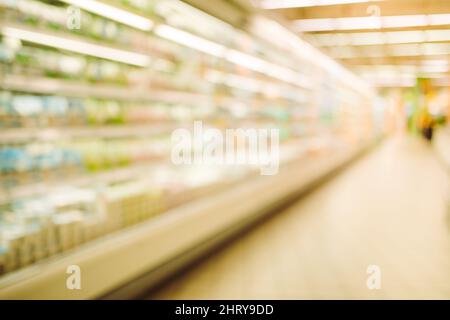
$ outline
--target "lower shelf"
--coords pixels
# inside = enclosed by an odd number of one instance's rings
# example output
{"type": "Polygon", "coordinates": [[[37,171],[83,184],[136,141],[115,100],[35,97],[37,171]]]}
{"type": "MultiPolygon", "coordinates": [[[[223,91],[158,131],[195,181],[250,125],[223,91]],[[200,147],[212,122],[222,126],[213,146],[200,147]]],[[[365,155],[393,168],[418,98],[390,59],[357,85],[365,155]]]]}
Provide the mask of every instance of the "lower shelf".
{"type": "Polygon", "coordinates": [[[156,275],[166,263],[187,252],[195,252],[195,249],[220,234],[228,234],[226,230],[236,230],[240,227],[262,217],[266,209],[309,187],[315,182],[349,161],[362,151],[365,147],[359,147],[354,149],[303,158],[289,163],[280,168],[279,174],[272,176],[257,176],[234,187],[194,201],[186,205],[172,210],[152,220],[93,242],[74,252],[58,258],[40,263],[1,279],[0,284],[0,299],[90,299],[104,296],[142,276],[150,274],[154,271],[156,275]],[[70,265],[79,265],[81,272],[81,290],[69,290],[66,286],[67,277],[71,276],[65,272],[70,265]]]}

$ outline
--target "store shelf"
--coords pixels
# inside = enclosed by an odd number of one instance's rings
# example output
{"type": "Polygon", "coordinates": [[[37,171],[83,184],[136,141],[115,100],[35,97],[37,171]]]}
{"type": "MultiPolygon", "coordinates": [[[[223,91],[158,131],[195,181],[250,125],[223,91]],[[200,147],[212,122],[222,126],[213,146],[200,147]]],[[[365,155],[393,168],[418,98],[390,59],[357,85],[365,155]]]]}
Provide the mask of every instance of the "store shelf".
{"type": "Polygon", "coordinates": [[[196,201],[166,213],[153,220],[94,243],[87,244],[80,250],[51,261],[39,263],[14,274],[7,276],[0,280],[0,298],[17,299],[86,299],[100,297],[136,278],[154,270],[163,264],[226,231],[237,226],[242,226],[260,218],[267,209],[299,192],[353,158],[362,149],[356,148],[330,156],[326,154],[313,160],[308,157],[294,161],[284,167],[279,175],[268,177],[256,177],[224,191],[196,201]],[[66,281],[66,267],[74,264],[80,266],[83,273],[83,290],[67,290],[64,285],[66,281]],[[231,208],[229,203],[235,203],[231,208]]]}
{"type": "MultiPolygon", "coordinates": [[[[245,186],[267,193],[273,183],[281,188],[261,202],[262,207],[285,187],[280,177],[258,178],[262,185],[246,178],[260,170],[253,165],[206,168],[195,165],[188,168],[175,167],[170,158],[171,143],[170,132],[180,128],[193,129],[194,121],[202,121],[204,128],[229,129],[280,129],[280,163],[308,155],[308,164],[302,162],[304,173],[294,178],[297,189],[308,182],[312,173],[327,171],[328,165],[316,167],[326,149],[331,167],[340,152],[356,147],[357,141],[370,141],[371,113],[349,113],[348,109],[371,109],[371,101],[364,84],[345,80],[335,66],[295,37],[280,48],[264,39],[281,37],[283,33],[270,31],[261,38],[249,29],[234,28],[182,2],[152,1],[151,7],[147,2],[116,0],[104,2],[111,10],[101,12],[96,5],[83,8],[82,29],[68,30],[66,21],[54,12],[65,12],[70,1],[40,3],[33,0],[23,0],[19,7],[13,2],[4,3],[0,15],[0,152],[2,188],[0,192],[0,250],[0,273],[7,279],[15,278],[23,268],[58,264],[61,257],[56,253],[83,247],[88,251],[106,240],[99,259],[108,251],[109,241],[115,241],[113,233],[141,223],[151,229],[147,238],[129,234],[139,243],[144,239],[159,243],[153,222],[166,224],[161,243],[167,245],[169,256],[230,225],[246,219],[244,194],[250,199],[251,206],[256,205],[256,199],[247,192],[235,193],[245,186]],[[197,212],[192,208],[179,209],[186,217],[178,221],[166,209],[189,201],[195,196],[204,197],[205,211],[197,212]],[[195,239],[188,236],[185,244],[171,238],[183,226],[199,231],[195,239]],[[229,178],[237,184],[219,191],[230,196],[210,196],[217,186],[228,185],[229,178]],[[224,213],[224,206],[237,203],[234,214],[224,213]],[[59,205],[59,197],[72,199],[71,206],[59,205]],[[137,14],[141,16],[137,21],[122,20],[137,14]],[[71,229],[83,234],[75,240],[71,229]],[[122,19],[108,13],[120,11],[122,19]],[[54,234],[56,239],[49,239],[44,234],[54,234]],[[61,216],[71,218],[59,224],[61,216]],[[73,221],[73,207],[77,213],[73,221]]],[[[136,260],[136,267],[127,266],[119,277],[123,280],[168,258],[158,251],[136,260]]],[[[120,252],[112,250],[107,262],[114,262],[120,252]]],[[[98,295],[105,287],[102,279],[94,292],[98,295]]],[[[80,250],[82,260],[93,266],[86,258],[80,250]]]]}
{"type": "Polygon", "coordinates": [[[101,186],[142,176],[153,173],[161,167],[167,165],[166,161],[159,160],[148,164],[137,164],[122,168],[109,170],[104,172],[92,173],[83,173],[70,177],[66,177],[64,180],[50,181],[28,184],[22,186],[18,186],[8,189],[0,189],[0,204],[1,204],[24,198],[35,196],[42,194],[50,194],[66,187],[101,186]]]}
{"type": "MultiPolygon", "coordinates": [[[[148,175],[151,176],[158,170],[170,168],[175,169],[175,167],[165,159],[156,159],[149,163],[141,163],[127,166],[127,167],[111,169],[103,172],[91,173],[86,172],[67,177],[63,180],[47,181],[39,183],[34,183],[0,189],[0,204],[43,194],[48,194],[60,190],[66,186],[76,187],[91,186],[104,186],[122,181],[134,179],[148,175]]],[[[295,141],[286,144],[281,147],[281,152],[280,163],[283,164],[301,156],[311,150],[323,148],[328,143],[322,139],[314,138],[310,138],[306,140],[295,141]]]]}
{"type": "MultiPolygon", "coordinates": [[[[148,54],[139,52],[129,51],[120,48],[103,45],[99,45],[89,40],[76,36],[41,30],[37,31],[19,24],[4,23],[0,25],[0,32],[6,36],[15,37],[22,40],[63,50],[118,62],[139,67],[150,67],[152,59],[148,54]]],[[[300,88],[306,89],[311,88],[311,83],[307,79],[305,75],[255,56],[217,44],[183,31],[164,25],[158,25],[156,29],[155,33],[160,36],[164,37],[168,35],[167,39],[181,44],[190,46],[185,40],[179,41],[181,37],[193,38],[192,42],[208,43],[208,46],[217,46],[222,48],[219,51],[223,52],[220,55],[212,54],[214,57],[218,57],[239,67],[247,69],[294,86],[300,88]],[[166,32],[157,32],[162,29],[169,31],[166,32]],[[175,31],[175,36],[170,34],[175,31]]],[[[194,45],[193,48],[207,54],[211,54],[210,49],[204,50],[203,44],[200,46],[194,45]]]]}
{"type": "Polygon", "coordinates": [[[184,128],[188,125],[171,123],[164,124],[150,123],[149,124],[132,126],[117,125],[93,127],[69,127],[63,128],[57,127],[53,128],[49,127],[39,128],[20,128],[2,129],[2,133],[0,137],[0,144],[27,142],[30,141],[51,141],[80,138],[90,138],[94,137],[99,138],[114,138],[137,137],[149,137],[153,135],[166,134],[171,132],[177,128],[184,128]]]}
{"type": "Polygon", "coordinates": [[[130,88],[121,86],[98,84],[94,85],[75,81],[67,81],[56,79],[41,77],[27,77],[15,75],[4,75],[0,82],[0,87],[6,90],[44,94],[49,94],[73,97],[91,97],[109,99],[114,99],[128,101],[161,101],[175,103],[181,102],[190,104],[212,99],[211,97],[201,94],[187,92],[166,90],[157,90],[146,88],[140,88],[136,87],[130,88]]]}
{"type": "MultiPolygon", "coordinates": [[[[261,104],[280,101],[280,98],[240,98],[229,95],[217,94],[211,94],[165,89],[156,89],[138,86],[134,85],[130,87],[104,84],[91,84],[78,81],[73,81],[44,77],[27,77],[19,75],[9,75],[0,76],[0,89],[22,92],[65,96],[72,97],[89,97],[105,99],[113,99],[123,101],[154,101],[170,103],[178,103],[191,104],[220,101],[222,104],[228,105],[245,100],[251,103],[261,104]]],[[[291,102],[305,104],[304,98],[290,98],[286,100],[291,102]]]]}

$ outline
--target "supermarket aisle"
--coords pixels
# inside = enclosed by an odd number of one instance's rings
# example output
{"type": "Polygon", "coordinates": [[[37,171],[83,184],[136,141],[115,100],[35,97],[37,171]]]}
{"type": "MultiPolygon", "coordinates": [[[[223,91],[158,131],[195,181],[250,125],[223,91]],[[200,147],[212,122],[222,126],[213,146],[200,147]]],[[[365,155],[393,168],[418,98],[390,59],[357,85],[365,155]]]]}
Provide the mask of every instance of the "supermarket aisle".
{"type": "Polygon", "coordinates": [[[450,226],[447,219],[448,180],[428,146],[420,141],[409,138],[396,138],[387,141],[375,151],[319,189],[215,255],[180,277],[149,298],[154,299],[229,299],[380,298],[450,298],[450,226]],[[368,275],[366,271],[369,265],[378,265],[381,269],[381,290],[368,290],[366,284],[368,275]]]}

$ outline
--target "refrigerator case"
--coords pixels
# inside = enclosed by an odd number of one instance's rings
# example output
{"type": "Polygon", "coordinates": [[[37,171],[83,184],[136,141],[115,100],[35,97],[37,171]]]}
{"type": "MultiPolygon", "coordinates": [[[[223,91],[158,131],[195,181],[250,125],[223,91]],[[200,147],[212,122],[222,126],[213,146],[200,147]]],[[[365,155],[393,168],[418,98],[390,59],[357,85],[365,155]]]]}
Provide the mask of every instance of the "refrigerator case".
{"type": "MultiPolygon", "coordinates": [[[[330,62],[320,55],[298,56],[298,50],[282,49],[261,36],[250,30],[236,28],[178,1],[153,1],[143,8],[141,2],[110,0],[104,4],[120,9],[125,20],[88,8],[81,8],[81,28],[70,30],[59,14],[65,14],[70,1],[54,1],[46,3],[30,0],[15,2],[0,0],[0,66],[2,75],[0,79],[0,272],[9,276],[15,271],[22,271],[24,282],[37,275],[25,272],[27,267],[79,252],[111,236],[171,215],[175,209],[195,204],[194,199],[207,199],[257,176],[257,167],[215,167],[216,174],[206,179],[193,168],[173,166],[170,158],[172,130],[182,127],[191,128],[195,119],[218,129],[245,127],[279,128],[282,133],[282,156],[297,162],[306,157],[321,157],[332,152],[353,150],[371,140],[371,91],[332,73],[327,67],[330,62]]],[[[299,47],[308,45],[296,38],[299,47]]]]}

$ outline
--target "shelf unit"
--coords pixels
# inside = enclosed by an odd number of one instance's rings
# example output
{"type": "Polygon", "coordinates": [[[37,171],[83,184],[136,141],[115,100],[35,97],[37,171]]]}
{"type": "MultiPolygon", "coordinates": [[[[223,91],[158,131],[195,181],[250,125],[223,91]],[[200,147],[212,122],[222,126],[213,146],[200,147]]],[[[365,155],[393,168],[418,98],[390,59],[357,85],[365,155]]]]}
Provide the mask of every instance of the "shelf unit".
{"type": "Polygon", "coordinates": [[[196,167],[178,168],[170,162],[170,134],[177,128],[191,128],[194,120],[202,120],[209,126],[221,129],[243,127],[281,128],[282,158],[302,157],[305,153],[359,146],[371,139],[371,91],[342,69],[298,38],[288,38],[289,31],[269,30],[263,35],[250,24],[247,28],[235,28],[180,1],[157,0],[145,2],[122,0],[96,1],[70,1],[0,0],[0,236],[0,274],[12,272],[78,248],[81,244],[140,223],[150,223],[158,215],[165,216],[168,208],[186,203],[199,190],[214,190],[225,181],[243,181],[255,171],[249,166],[200,169],[196,167]],[[68,5],[78,5],[81,9],[81,29],[67,29],[68,5]],[[68,197],[66,193],[78,195],[69,197],[72,202],[61,205],[53,198],[68,197]],[[97,224],[88,237],[86,230],[93,222],[97,224]],[[53,233],[53,239],[43,239],[44,234],[53,233]],[[65,224],[60,222],[59,217],[67,217],[65,224]],[[278,42],[287,37],[288,45],[278,42]],[[74,241],[76,232],[83,234],[74,241]],[[271,44],[266,37],[275,38],[271,44]]]}
{"type": "Polygon", "coordinates": [[[139,296],[197,256],[209,251],[222,241],[262,218],[283,202],[304,192],[318,180],[322,179],[345,164],[362,151],[361,146],[332,152],[333,157],[326,151],[320,157],[309,155],[288,164],[282,168],[280,174],[266,179],[262,177],[254,177],[243,182],[232,184],[227,188],[208,197],[197,199],[190,205],[176,208],[147,222],[106,238],[101,241],[94,241],[73,252],[69,252],[57,259],[31,266],[23,270],[0,279],[0,298],[17,299],[93,299],[98,298],[121,299],[139,296]],[[66,282],[66,269],[68,264],[77,264],[83,271],[83,290],[68,290],[60,284],[66,282]],[[237,204],[230,207],[230,202],[237,204]],[[105,269],[105,265],[112,267],[105,269]],[[134,280],[138,281],[130,284],[134,280]]]}

